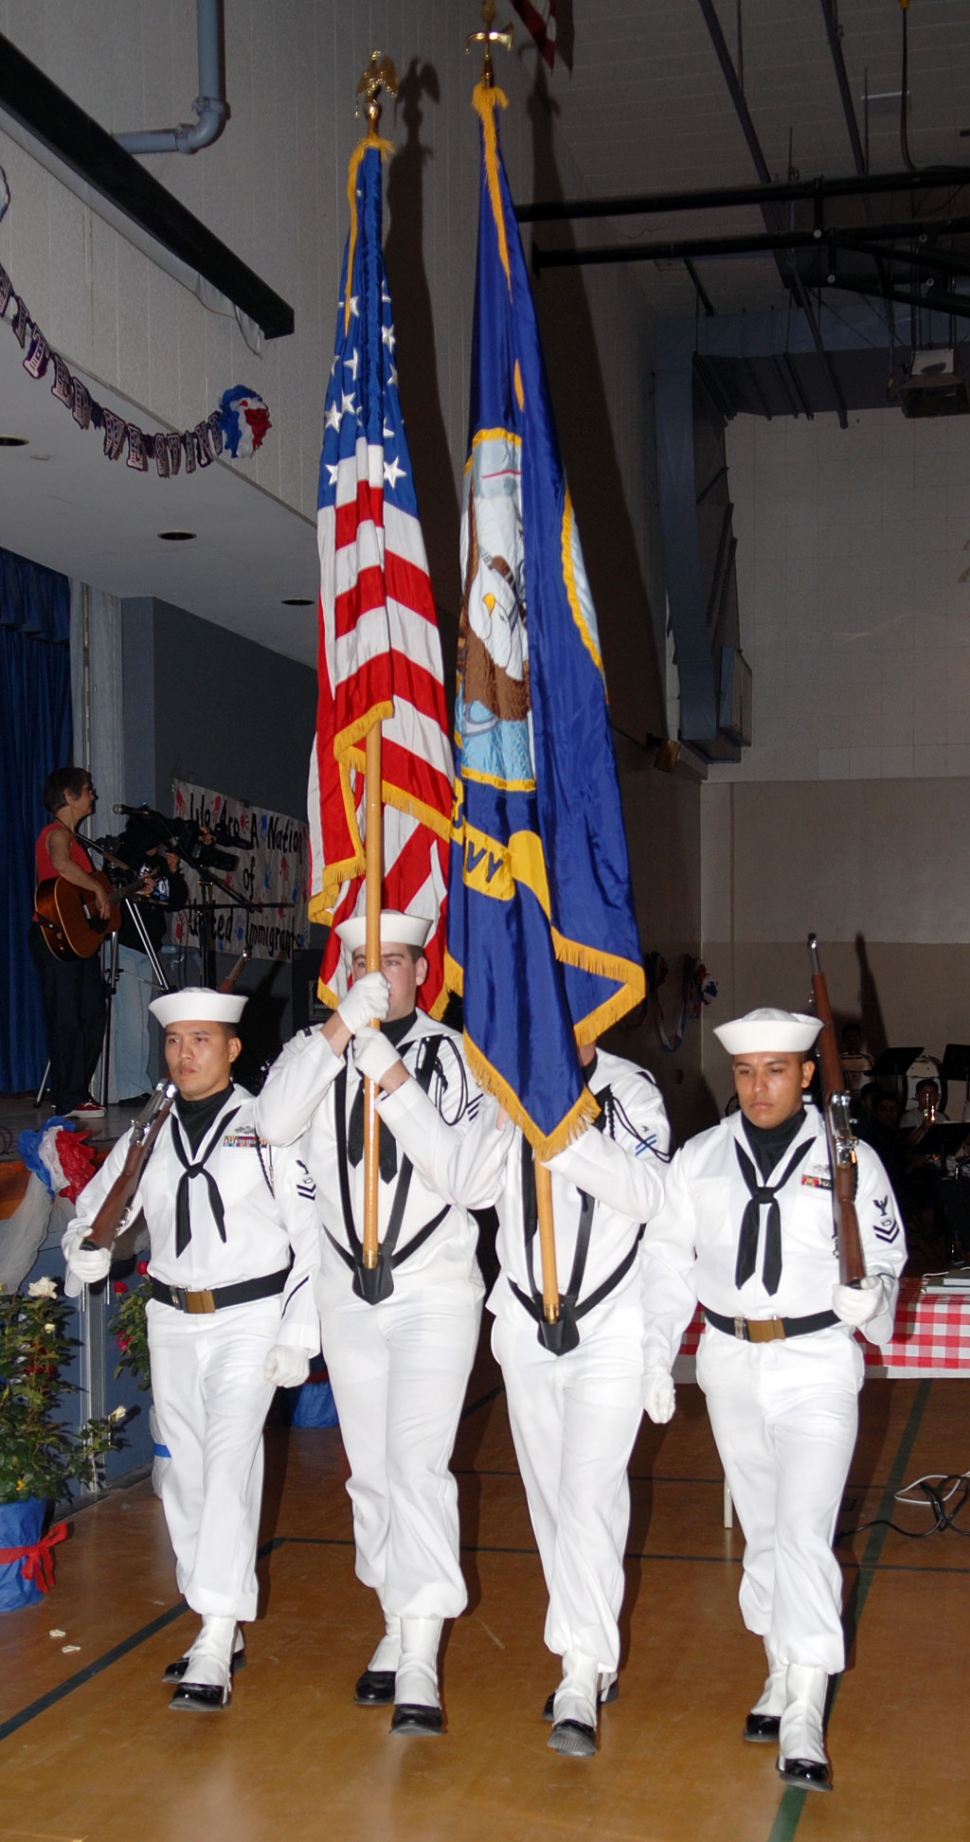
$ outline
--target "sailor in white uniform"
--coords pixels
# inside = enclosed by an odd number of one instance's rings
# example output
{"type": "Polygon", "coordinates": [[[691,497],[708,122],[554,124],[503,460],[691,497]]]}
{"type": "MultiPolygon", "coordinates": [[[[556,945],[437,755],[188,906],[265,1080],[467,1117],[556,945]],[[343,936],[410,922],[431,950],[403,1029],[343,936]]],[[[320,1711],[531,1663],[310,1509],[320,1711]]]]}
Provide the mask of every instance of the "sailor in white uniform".
{"type": "Polygon", "coordinates": [[[815,1018],[764,1008],[715,1030],[730,1056],[741,1111],[688,1142],[670,1164],[663,1210],[648,1226],[643,1248],[648,1413],[661,1423],[675,1410],[671,1369],[684,1331],[700,1301],[707,1320],[697,1355],[697,1379],[706,1396],[712,1428],[746,1541],[739,1601],[745,1625],[764,1639],[769,1671],[762,1695],[748,1715],[744,1738],[779,1742],[779,1775],[805,1789],[832,1789],[822,1729],[828,1678],[844,1668],[840,1569],[831,1549],[857,1432],[857,1398],[865,1367],[855,1328],[876,1344],[889,1340],[906,1248],[889,1179],[870,1146],[859,1143],[856,1206],[867,1273],[858,1288],[839,1284],[825,1120],[804,1097],[815,1071],[810,1051],[821,1024],[815,1018]]]}
{"type": "Polygon", "coordinates": [[[457,1489],[449,1464],[478,1337],[483,1289],[476,1259],[477,1226],[450,1188],[449,1164],[473,1128],[483,1098],[465,1066],[459,1034],[416,1009],[416,993],[428,975],[423,949],[431,922],[386,910],[381,917],[382,972],[365,973],[363,918],[341,923],[338,930],[355,979],[327,1023],[292,1040],[270,1070],[257,1107],[258,1130],[278,1146],[298,1139],[316,1183],[322,1247],[318,1288],[323,1348],[349,1464],[358,1578],[375,1590],[384,1613],[384,1634],[355,1688],[361,1705],[394,1705],[394,1733],[443,1732],[436,1663],[443,1619],[459,1616],[468,1599],[459,1561],[457,1489]],[[393,1064],[409,1091],[380,1099],[379,1265],[369,1271],[362,1265],[363,1191],[363,1073],[346,1054],[357,1030],[378,1062],[393,1064]],[[438,1152],[417,1169],[395,1142],[395,1111],[406,1114],[413,1101],[438,1152]]]}
{"type": "MultiPolygon", "coordinates": [[[[171,1454],[162,1489],[164,1511],[176,1558],[178,1586],[203,1623],[191,1650],[166,1669],[164,1680],[178,1684],[169,1706],[209,1711],[229,1704],[232,1672],[245,1659],[240,1625],[257,1612],[256,1552],[263,1477],[262,1431],[275,1388],[301,1384],[320,1342],[313,1274],[319,1263],[319,1237],[312,1179],[296,1152],[270,1150],[256,1135],[254,1097],[232,1081],[232,1065],[241,1049],[237,1026],[246,998],[202,989],[187,989],[158,998],[151,1007],[163,1028],[167,1071],[180,1093],[149,1154],[132,1207],[143,1209],[150,1234],[149,1274],[152,1294],[146,1309],[153,1393],[161,1440],[171,1454]]],[[[82,1241],[124,1163],[129,1141],[124,1136],[78,1199],[78,1211],[63,1239],[70,1293],[106,1277],[110,1250],[83,1248],[82,1241]]]]}
{"type": "MultiPolygon", "coordinates": [[[[638,1258],[643,1224],[660,1206],[669,1129],[659,1090],[646,1070],[591,1046],[581,1051],[589,1084],[600,1104],[600,1116],[573,1144],[550,1160],[558,1278],[562,1290],[559,1321],[548,1326],[543,1315],[533,1156],[525,1138],[506,1121],[482,1115],[475,1148],[451,1165],[450,1178],[470,1207],[498,1206],[500,1275],[487,1303],[495,1318],[491,1346],[503,1369],[512,1431],[549,1595],[544,1641],[563,1662],[562,1680],[543,1711],[553,1723],[548,1745],[573,1757],[595,1754],[598,1704],[615,1698],[620,1646],[618,1620],[624,1589],[624,1556],[630,1509],[627,1467],[643,1410],[643,1316],[638,1258]]],[[[394,1130],[418,1169],[433,1153],[428,1127],[417,1108],[395,1116],[394,1130]]]]}

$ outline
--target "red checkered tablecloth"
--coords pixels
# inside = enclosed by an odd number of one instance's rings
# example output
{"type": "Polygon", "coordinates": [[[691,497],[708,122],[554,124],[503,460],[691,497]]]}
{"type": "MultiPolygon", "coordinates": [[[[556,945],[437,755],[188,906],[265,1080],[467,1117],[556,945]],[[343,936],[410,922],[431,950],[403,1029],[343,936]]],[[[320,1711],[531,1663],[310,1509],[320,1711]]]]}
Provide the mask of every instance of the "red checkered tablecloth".
{"type": "MultiPolygon", "coordinates": [[[[868,1373],[874,1377],[906,1378],[970,1376],[970,1294],[927,1297],[921,1293],[922,1280],[914,1278],[902,1281],[893,1338],[887,1346],[874,1346],[856,1332],[862,1345],[868,1373]]],[[[693,1367],[704,1318],[699,1309],[683,1337],[677,1368],[678,1379],[693,1379],[693,1367]]]]}

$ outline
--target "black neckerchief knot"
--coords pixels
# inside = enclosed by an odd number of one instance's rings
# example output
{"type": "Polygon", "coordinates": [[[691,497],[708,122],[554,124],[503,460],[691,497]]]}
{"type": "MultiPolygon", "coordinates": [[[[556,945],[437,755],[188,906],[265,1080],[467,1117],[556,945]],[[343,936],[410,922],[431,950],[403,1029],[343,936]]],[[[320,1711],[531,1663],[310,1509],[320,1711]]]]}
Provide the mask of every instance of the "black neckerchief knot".
{"type": "Polygon", "coordinates": [[[177,1157],[183,1168],[176,1194],[176,1257],[180,1257],[191,1240],[192,1234],[190,1199],[190,1186],[193,1179],[201,1175],[206,1182],[210,1207],[221,1241],[226,1243],[225,1212],[222,1197],[214,1177],[205,1167],[223,1133],[240,1110],[237,1105],[229,1114],[221,1114],[214,1130],[200,1148],[200,1153],[191,1164],[185,1150],[175,1112],[171,1114],[171,1140],[177,1157]]]}
{"type": "Polygon", "coordinates": [[[734,1141],[739,1166],[750,1194],[742,1219],[735,1272],[735,1284],[740,1289],[755,1271],[760,1221],[761,1206],[768,1206],[768,1216],[762,1278],[766,1290],[771,1297],[777,1292],[782,1271],[781,1220],[777,1196],[813,1145],[814,1139],[808,1139],[798,1146],[786,1165],[778,1183],[772,1187],[759,1182],[754,1164],[739,1142],[734,1141]]]}

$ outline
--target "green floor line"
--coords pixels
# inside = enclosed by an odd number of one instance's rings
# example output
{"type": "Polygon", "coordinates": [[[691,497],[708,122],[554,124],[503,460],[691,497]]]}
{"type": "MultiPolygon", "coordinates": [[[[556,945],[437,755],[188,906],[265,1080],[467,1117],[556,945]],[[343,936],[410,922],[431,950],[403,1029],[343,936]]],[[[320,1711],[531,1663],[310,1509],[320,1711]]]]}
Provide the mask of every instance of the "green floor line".
{"type": "MultiPolygon", "coordinates": [[[[930,1380],[922,1380],[919,1385],[890,1473],[878,1511],[879,1519],[891,1517],[895,1494],[902,1484],[922,1418],[931,1385],[930,1380]]],[[[853,1630],[857,1631],[888,1529],[882,1526],[871,1529],[859,1567],[858,1583],[852,1606],[853,1630]]],[[[806,1799],[811,1793],[793,1786],[786,1786],[766,1842],[793,1842],[806,1799]]],[[[836,1701],[842,1680],[841,1675],[835,1682],[829,1705],[829,1717],[836,1701]]]]}

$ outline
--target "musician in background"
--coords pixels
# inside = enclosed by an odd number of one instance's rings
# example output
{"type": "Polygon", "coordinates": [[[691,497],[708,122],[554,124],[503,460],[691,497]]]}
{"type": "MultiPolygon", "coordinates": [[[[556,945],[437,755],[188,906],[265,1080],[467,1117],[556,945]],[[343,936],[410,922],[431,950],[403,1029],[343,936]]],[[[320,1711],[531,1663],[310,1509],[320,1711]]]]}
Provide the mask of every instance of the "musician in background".
{"type": "MultiPolygon", "coordinates": [[[[98,1119],[105,1111],[90,1095],[90,1084],[101,1053],[105,1012],[105,996],[100,957],[58,959],[48,946],[36,911],[29,932],[29,946],[41,983],[47,1028],[51,1086],[55,1113],[85,1119],[98,1119]]],[[[55,767],[43,784],[42,801],[51,818],[35,840],[36,882],[61,877],[84,891],[97,915],[106,919],[111,911],[107,895],[95,877],[91,860],[76,832],[78,825],[94,812],[97,796],[87,768],[55,767]]]]}
{"type": "MultiPolygon", "coordinates": [[[[152,968],[137,924],[126,904],[123,911],[119,936],[119,975],[114,997],[111,1068],[112,1091],[124,1105],[145,1099],[153,1083],[150,1067],[151,1045],[148,1010],[155,986],[152,968]]],[[[115,855],[146,879],[143,894],[138,897],[138,917],[157,956],[165,936],[169,913],[180,910],[188,901],[188,886],[180,868],[179,855],[160,841],[157,832],[136,814],[129,817],[115,855]]]]}

